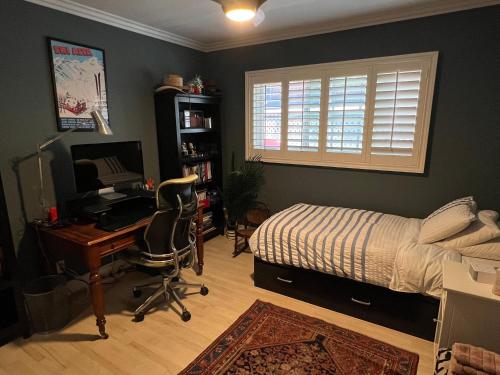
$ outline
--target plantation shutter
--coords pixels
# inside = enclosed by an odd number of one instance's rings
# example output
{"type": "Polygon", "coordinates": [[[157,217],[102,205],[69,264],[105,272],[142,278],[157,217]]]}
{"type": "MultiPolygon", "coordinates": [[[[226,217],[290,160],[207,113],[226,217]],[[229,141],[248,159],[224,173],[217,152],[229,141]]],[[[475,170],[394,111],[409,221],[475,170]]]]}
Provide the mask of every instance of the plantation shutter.
{"type": "Polygon", "coordinates": [[[326,145],[326,152],[361,154],[363,146],[363,137],[365,121],[365,107],[367,87],[367,75],[358,75],[354,76],[333,77],[329,79],[328,115],[326,145]]]}
{"type": "Polygon", "coordinates": [[[253,148],[261,150],[280,150],[281,140],[281,123],[282,89],[282,84],[279,82],[275,83],[261,83],[253,85],[253,93],[252,104],[253,102],[252,140],[253,148]]]}
{"type": "Polygon", "coordinates": [[[438,52],[422,53],[300,66],[245,72],[245,156],[249,158],[258,155],[263,162],[390,171],[414,173],[423,173],[425,169],[438,52]]]}
{"type": "Polygon", "coordinates": [[[375,106],[373,120],[371,151],[371,155],[410,156],[414,156],[414,146],[417,121],[417,117],[420,95],[420,87],[422,72],[421,70],[415,70],[399,71],[378,73],[376,80],[375,106]]]}
{"type": "Polygon", "coordinates": [[[321,79],[314,79],[310,80],[298,80],[289,82],[288,95],[288,115],[287,138],[288,151],[302,151],[317,152],[319,148],[320,116],[321,86],[321,79]]]}

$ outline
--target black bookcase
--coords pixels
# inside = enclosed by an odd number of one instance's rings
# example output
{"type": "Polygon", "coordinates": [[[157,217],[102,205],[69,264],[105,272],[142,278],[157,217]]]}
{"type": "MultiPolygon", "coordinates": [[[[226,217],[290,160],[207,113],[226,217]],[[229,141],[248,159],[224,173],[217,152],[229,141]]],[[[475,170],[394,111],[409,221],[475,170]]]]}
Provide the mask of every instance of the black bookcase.
{"type": "Polygon", "coordinates": [[[222,181],[221,131],[220,97],[184,94],[176,90],[164,90],[155,94],[155,105],[159,158],[161,181],[182,177],[194,171],[200,176],[200,180],[197,184],[197,191],[200,196],[206,195],[209,206],[204,209],[204,223],[203,232],[205,240],[223,233],[224,223],[223,209],[221,193],[222,181]],[[196,155],[185,155],[182,148],[183,142],[186,146],[190,143],[196,147],[196,155]],[[185,111],[195,114],[196,118],[191,118],[185,111]],[[205,125],[205,119],[210,119],[210,126],[207,120],[205,125]]]}
{"type": "Polygon", "coordinates": [[[29,331],[21,289],[21,279],[17,267],[16,257],[13,244],[2,182],[0,176],[0,346],[21,335],[28,337],[29,331]]]}

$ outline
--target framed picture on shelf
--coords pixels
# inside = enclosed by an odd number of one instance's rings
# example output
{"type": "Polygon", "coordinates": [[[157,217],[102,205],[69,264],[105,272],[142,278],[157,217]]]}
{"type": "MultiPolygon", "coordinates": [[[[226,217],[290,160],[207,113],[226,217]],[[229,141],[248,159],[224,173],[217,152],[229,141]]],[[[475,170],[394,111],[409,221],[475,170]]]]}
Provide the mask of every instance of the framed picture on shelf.
{"type": "Polygon", "coordinates": [[[58,131],[64,131],[75,128],[82,131],[95,131],[95,125],[91,116],[92,111],[99,110],[109,123],[105,61],[104,50],[97,48],[56,39],[48,38],[50,61],[57,120],[58,131]]]}
{"type": "Polygon", "coordinates": [[[204,112],[199,110],[185,110],[181,112],[181,126],[184,128],[203,128],[204,126],[204,112]]]}

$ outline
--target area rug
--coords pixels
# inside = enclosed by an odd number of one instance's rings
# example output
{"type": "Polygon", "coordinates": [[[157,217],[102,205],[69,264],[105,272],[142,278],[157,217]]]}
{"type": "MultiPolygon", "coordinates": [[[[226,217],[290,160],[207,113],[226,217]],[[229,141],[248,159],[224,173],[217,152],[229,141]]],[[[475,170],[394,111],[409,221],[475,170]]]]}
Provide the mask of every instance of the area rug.
{"type": "Polygon", "coordinates": [[[211,374],[275,374],[279,375],[318,374],[357,375],[416,375],[418,361],[418,355],[332,324],[290,310],[257,300],[238,320],[188,366],[179,374],[211,374]]]}

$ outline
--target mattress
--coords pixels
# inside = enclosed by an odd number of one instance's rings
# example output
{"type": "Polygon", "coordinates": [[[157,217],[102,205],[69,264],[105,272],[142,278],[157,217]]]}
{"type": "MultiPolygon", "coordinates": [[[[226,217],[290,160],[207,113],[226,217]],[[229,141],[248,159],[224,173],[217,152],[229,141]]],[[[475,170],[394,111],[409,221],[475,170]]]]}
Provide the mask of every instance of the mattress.
{"type": "Polygon", "coordinates": [[[299,203],[272,216],[259,227],[249,240],[250,247],[256,257],[271,263],[289,265],[318,271],[390,288],[394,290],[439,296],[442,284],[441,263],[443,259],[460,260],[458,252],[443,249],[434,245],[420,245],[416,243],[422,220],[359,209],[320,206],[299,203]]]}

